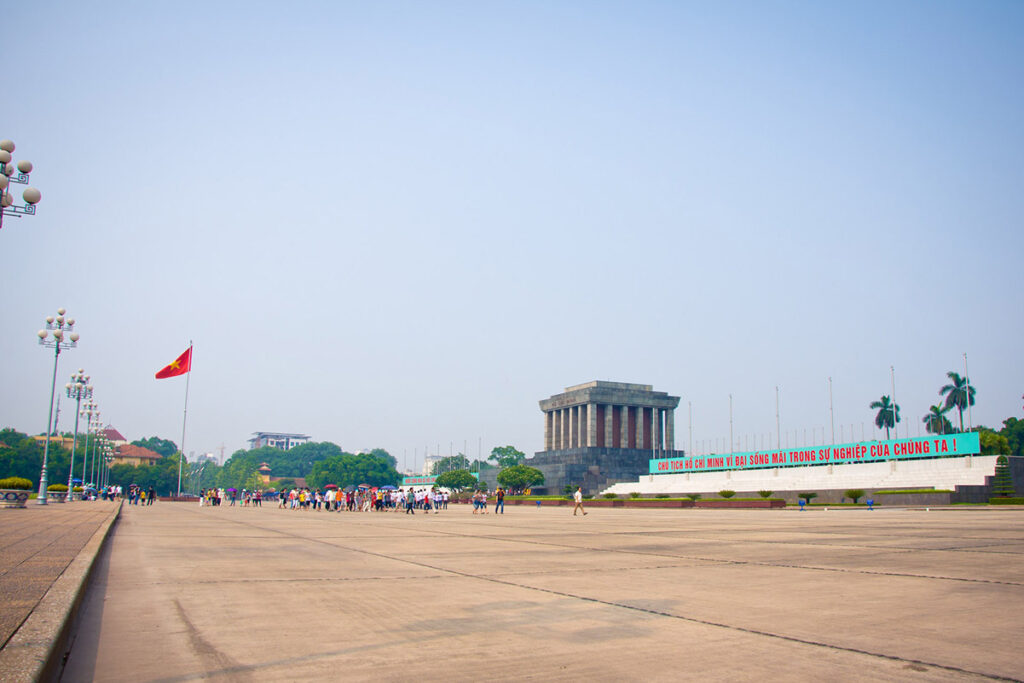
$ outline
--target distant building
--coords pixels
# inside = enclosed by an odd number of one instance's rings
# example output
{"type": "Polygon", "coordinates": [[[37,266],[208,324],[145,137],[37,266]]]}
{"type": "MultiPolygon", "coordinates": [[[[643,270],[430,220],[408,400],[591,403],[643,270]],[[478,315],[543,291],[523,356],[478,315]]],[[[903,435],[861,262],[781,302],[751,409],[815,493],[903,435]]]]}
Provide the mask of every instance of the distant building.
{"type": "Polygon", "coordinates": [[[111,445],[116,447],[128,444],[127,439],[115,428],[109,424],[101,430],[100,434],[104,436],[111,445]]]}
{"type": "Polygon", "coordinates": [[[129,464],[133,466],[152,465],[159,461],[163,456],[147,448],[131,444],[123,444],[113,449],[111,465],[129,464]]]}
{"type": "Polygon", "coordinates": [[[253,437],[248,440],[250,446],[250,450],[265,447],[273,447],[287,451],[296,446],[310,442],[310,435],[287,433],[265,432],[254,432],[253,437]]]}
{"type": "Polygon", "coordinates": [[[433,474],[432,472],[434,465],[445,457],[440,455],[426,455],[422,475],[425,476],[429,476],[433,474]]]}

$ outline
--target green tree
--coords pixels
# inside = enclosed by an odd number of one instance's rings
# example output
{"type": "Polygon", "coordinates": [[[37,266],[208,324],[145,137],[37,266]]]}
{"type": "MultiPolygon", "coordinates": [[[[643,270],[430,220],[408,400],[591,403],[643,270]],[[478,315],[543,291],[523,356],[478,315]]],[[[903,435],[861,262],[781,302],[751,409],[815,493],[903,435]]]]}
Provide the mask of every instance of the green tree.
{"type": "Polygon", "coordinates": [[[1009,454],[1010,450],[1010,446],[1008,438],[1004,435],[982,426],[978,426],[974,431],[979,433],[980,455],[1000,455],[1009,454]]]}
{"type": "Polygon", "coordinates": [[[997,459],[993,484],[993,491],[994,495],[1004,497],[1016,495],[1009,466],[1008,458],[1004,455],[1000,455],[997,459]]]}
{"type": "Polygon", "coordinates": [[[470,463],[464,454],[460,453],[456,455],[442,458],[434,463],[431,470],[431,474],[436,475],[456,470],[470,470],[470,463]]]}
{"type": "Polygon", "coordinates": [[[322,488],[331,483],[343,488],[351,485],[368,484],[372,486],[397,485],[402,477],[386,458],[367,453],[355,455],[346,452],[314,464],[312,470],[306,478],[309,485],[315,488],[322,488]]]}
{"type": "Polygon", "coordinates": [[[951,425],[945,414],[948,409],[938,405],[934,405],[929,407],[929,411],[921,421],[926,424],[926,432],[932,434],[945,434],[953,432],[951,425]]]}
{"type": "Polygon", "coordinates": [[[146,438],[133,441],[132,445],[143,447],[153,451],[163,456],[168,456],[172,455],[178,451],[178,447],[173,441],[160,438],[156,436],[146,438]]]}
{"type": "Polygon", "coordinates": [[[892,403],[889,396],[883,395],[879,401],[872,402],[869,407],[872,409],[878,409],[875,421],[876,426],[880,429],[885,429],[886,433],[886,439],[890,439],[890,428],[894,427],[900,420],[900,409],[898,405],[892,403]]]}
{"type": "Polygon", "coordinates": [[[1009,449],[1008,455],[1019,456],[1024,456],[1024,420],[1019,420],[1013,416],[1003,421],[1003,427],[999,432],[1008,439],[1009,449]]]}
{"type": "Polygon", "coordinates": [[[945,405],[946,409],[957,408],[959,415],[959,421],[960,431],[963,432],[963,410],[969,406],[975,405],[975,387],[968,384],[967,378],[963,378],[957,372],[947,372],[947,376],[952,383],[943,386],[939,391],[939,395],[946,395],[945,405]]]}
{"type": "Polygon", "coordinates": [[[493,448],[488,460],[494,461],[498,467],[507,468],[521,463],[525,458],[525,454],[512,446],[507,446],[497,447],[493,448]]]}
{"type": "Polygon", "coordinates": [[[471,488],[476,485],[477,480],[468,469],[456,469],[439,474],[435,482],[437,486],[451,489],[455,491],[460,491],[464,489],[471,488]]]}
{"type": "Polygon", "coordinates": [[[544,475],[540,470],[521,464],[516,464],[504,468],[497,474],[497,482],[502,486],[510,490],[519,491],[544,483],[544,475]]]}
{"type": "Polygon", "coordinates": [[[397,459],[388,453],[385,449],[379,448],[373,448],[369,454],[375,457],[382,458],[387,462],[389,466],[397,470],[397,459]]]}
{"type": "Polygon", "coordinates": [[[865,491],[860,489],[851,489],[844,492],[845,497],[851,498],[854,504],[856,504],[860,498],[865,497],[865,491]]]}

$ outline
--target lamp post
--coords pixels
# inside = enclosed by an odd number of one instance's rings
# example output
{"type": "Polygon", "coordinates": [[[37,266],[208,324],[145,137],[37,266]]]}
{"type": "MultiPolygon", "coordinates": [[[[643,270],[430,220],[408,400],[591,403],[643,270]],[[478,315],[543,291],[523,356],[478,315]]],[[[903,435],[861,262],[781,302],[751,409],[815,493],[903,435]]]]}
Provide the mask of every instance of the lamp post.
{"type": "Polygon", "coordinates": [[[82,471],[81,482],[84,490],[86,471],[86,465],[88,461],[89,449],[89,439],[93,429],[93,415],[97,415],[99,412],[95,403],[90,399],[82,408],[80,415],[86,418],[86,440],[82,462],[82,471]]]}
{"type": "Polygon", "coordinates": [[[109,479],[111,463],[112,463],[114,459],[113,455],[111,455],[106,458],[105,462],[104,481],[103,486],[105,487],[109,485],[109,479]]]}
{"type": "Polygon", "coordinates": [[[28,186],[23,193],[24,205],[14,205],[14,197],[8,187],[11,182],[28,185],[30,172],[34,169],[32,163],[24,159],[15,164],[12,157],[15,147],[14,142],[8,139],[0,140],[0,230],[3,226],[3,215],[9,215],[21,218],[22,215],[34,215],[36,211],[35,205],[41,200],[41,194],[38,189],[28,186]]]}
{"type": "Polygon", "coordinates": [[[113,460],[113,453],[109,443],[105,443],[103,446],[100,458],[96,465],[101,468],[98,477],[95,473],[93,477],[97,479],[96,484],[97,489],[104,485],[103,481],[108,467],[108,463],[113,460]]]}
{"type": "Polygon", "coordinates": [[[89,383],[89,376],[84,374],[84,370],[80,368],[77,374],[71,376],[71,381],[65,385],[67,396],[76,400],[74,439],[69,470],[68,488],[66,501],[70,503],[73,499],[73,479],[74,461],[76,452],[80,409],[82,398],[89,399],[92,395],[93,388],[89,383]]]}
{"type": "Polygon", "coordinates": [[[57,366],[62,347],[67,348],[75,348],[80,337],[78,333],[72,331],[75,323],[74,319],[64,317],[66,312],[65,308],[59,308],[57,317],[51,316],[46,317],[46,327],[38,332],[39,344],[46,347],[51,347],[55,349],[55,358],[51,390],[50,405],[46,431],[46,439],[44,449],[44,456],[37,499],[38,504],[43,505],[48,503],[47,496],[48,452],[50,441],[57,366]]]}
{"type": "Polygon", "coordinates": [[[97,419],[96,427],[98,435],[95,440],[93,454],[90,465],[91,479],[91,483],[95,487],[97,481],[99,464],[102,456],[108,445],[108,441],[106,437],[102,432],[102,422],[97,419]]]}

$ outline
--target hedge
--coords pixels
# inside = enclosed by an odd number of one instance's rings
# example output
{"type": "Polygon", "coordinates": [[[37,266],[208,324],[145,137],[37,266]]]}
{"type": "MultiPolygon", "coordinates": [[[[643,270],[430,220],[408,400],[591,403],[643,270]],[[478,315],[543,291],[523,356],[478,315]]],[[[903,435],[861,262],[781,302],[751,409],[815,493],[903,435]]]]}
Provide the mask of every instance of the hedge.
{"type": "Polygon", "coordinates": [[[1024,505],[1024,497],[994,497],[989,499],[989,504],[996,505],[1024,505]]]}

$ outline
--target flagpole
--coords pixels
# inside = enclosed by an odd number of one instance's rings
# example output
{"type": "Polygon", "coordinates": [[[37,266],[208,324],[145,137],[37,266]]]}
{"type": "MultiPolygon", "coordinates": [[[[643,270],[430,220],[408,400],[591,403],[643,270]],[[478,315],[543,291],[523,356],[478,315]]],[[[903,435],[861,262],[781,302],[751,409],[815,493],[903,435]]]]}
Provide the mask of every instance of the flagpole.
{"type": "Polygon", "coordinates": [[[193,345],[190,339],[189,354],[189,370],[187,373],[185,399],[183,419],[182,435],[179,462],[179,466],[177,490],[177,497],[180,497],[181,491],[182,464],[185,457],[185,440],[187,416],[187,408],[192,359],[192,351],[193,345]]]}

